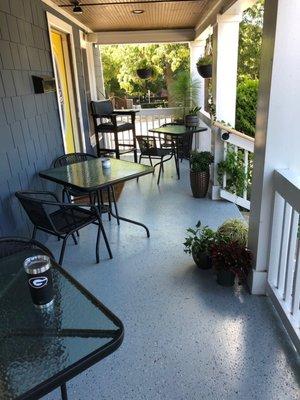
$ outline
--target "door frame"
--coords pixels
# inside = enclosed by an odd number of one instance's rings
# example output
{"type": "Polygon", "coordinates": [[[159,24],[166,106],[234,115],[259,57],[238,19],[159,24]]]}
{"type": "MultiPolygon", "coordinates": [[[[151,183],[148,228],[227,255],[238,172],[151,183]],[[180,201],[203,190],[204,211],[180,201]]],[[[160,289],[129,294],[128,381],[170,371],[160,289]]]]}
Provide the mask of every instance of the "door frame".
{"type": "MultiPolygon", "coordinates": [[[[68,37],[69,51],[66,62],[70,68],[72,76],[69,94],[71,106],[71,111],[75,148],[75,152],[86,152],[86,147],[81,103],[76,58],[74,39],[73,27],[69,24],[49,12],[47,12],[48,31],[50,43],[52,63],[54,73],[56,74],[54,54],[51,37],[51,30],[55,30],[59,33],[66,34],[68,37]],[[74,106],[72,107],[73,102],[74,106]]],[[[61,112],[59,108],[59,112],[64,148],[66,150],[65,138],[64,138],[61,112]]],[[[59,101],[58,96],[58,89],[57,92],[57,102],[59,101]]]]}

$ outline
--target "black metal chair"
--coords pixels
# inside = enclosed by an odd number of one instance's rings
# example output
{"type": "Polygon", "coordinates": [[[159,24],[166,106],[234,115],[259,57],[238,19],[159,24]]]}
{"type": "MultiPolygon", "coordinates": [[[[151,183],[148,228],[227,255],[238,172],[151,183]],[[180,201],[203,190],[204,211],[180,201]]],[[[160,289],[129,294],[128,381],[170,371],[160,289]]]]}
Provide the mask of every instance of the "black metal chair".
{"type": "Polygon", "coordinates": [[[55,260],[54,256],[48,248],[41,243],[35,240],[19,237],[12,237],[6,236],[8,237],[0,237],[0,259],[25,250],[40,250],[47,255],[52,259],[55,260]]]}
{"type": "MultiPolygon", "coordinates": [[[[161,139],[154,136],[140,135],[136,137],[139,145],[140,149],[139,163],[141,163],[142,158],[148,158],[150,162],[151,166],[153,166],[152,158],[161,160],[154,165],[154,169],[158,165],[160,165],[158,178],[157,183],[159,185],[161,174],[163,170],[163,163],[171,159],[175,154],[174,149],[171,144],[172,143],[168,144],[172,147],[162,147],[161,139]],[[163,159],[168,156],[170,157],[167,159],[163,159]]],[[[175,162],[176,164],[176,157],[175,162]]]]}
{"type": "Polygon", "coordinates": [[[119,160],[120,155],[129,153],[133,151],[134,153],[134,161],[137,162],[136,134],[135,123],[135,117],[136,111],[132,110],[114,110],[112,102],[109,100],[105,100],[101,101],[92,101],[91,106],[95,132],[97,152],[98,156],[109,153],[114,153],[119,160]],[[99,134],[105,135],[113,133],[115,146],[114,148],[105,148],[100,146],[100,139],[99,134]],[[132,143],[119,142],[119,132],[132,131],[132,143]],[[130,122],[117,121],[117,116],[126,116],[130,116],[131,120],[130,122]]]}
{"type": "Polygon", "coordinates": [[[63,239],[61,251],[58,264],[62,264],[67,240],[71,235],[76,245],[77,243],[74,233],[90,224],[98,225],[96,245],[96,262],[99,263],[99,249],[100,233],[102,232],[110,258],[112,258],[112,254],[110,248],[104,228],[101,220],[101,216],[97,207],[91,204],[87,205],[88,209],[84,208],[83,205],[79,206],[74,204],[59,202],[58,198],[55,193],[43,191],[34,192],[30,191],[24,192],[16,192],[16,197],[18,198],[34,227],[31,239],[35,239],[37,230],[41,230],[57,237],[63,239]]]}
{"type": "MultiPolygon", "coordinates": [[[[76,163],[98,158],[95,155],[86,153],[70,153],[61,156],[54,160],[53,165],[54,168],[70,165],[76,163]]],[[[110,212],[113,202],[118,225],[120,224],[117,205],[116,205],[114,186],[110,186],[105,189],[107,192],[108,207],[105,203],[104,205],[103,199],[102,190],[100,190],[101,208],[101,213],[108,213],[109,217],[109,220],[111,220],[111,214],[110,212]]],[[[86,192],[84,192],[67,187],[64,187],[62,193],[62,202],[64,202],[66,197],[71,204],[72,198],[77,199],[86,195],[86,192]]],[[[97,193],[89,193],[89,200],[91,204],[95,204],[95,203],[98,198],[97,193]]]]}

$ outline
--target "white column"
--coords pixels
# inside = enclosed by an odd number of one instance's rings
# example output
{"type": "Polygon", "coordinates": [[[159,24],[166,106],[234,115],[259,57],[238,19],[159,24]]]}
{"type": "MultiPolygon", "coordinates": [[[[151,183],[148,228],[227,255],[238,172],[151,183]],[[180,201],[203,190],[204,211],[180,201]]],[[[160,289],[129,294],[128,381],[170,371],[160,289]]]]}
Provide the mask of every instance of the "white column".
{"type": "MultiPolygon", "coordinates": [[[[240,11],[236,14],[228,14],[218,15],[216,24],[213,31],[213,95],[216,108],[216,116],[217,120],[222,121],[234,127],[235,123],[236,103],[237,71],[239,33],[239,24],[242,19],[242,12],[240,11]]],[[[214,152],[214,172],[212,190],[212,199],[219,199],[219,185],[217,177],[217,165],[223,158],[223,144],[215,128],[212,133],[212,144],[214,152]]]]}
{"type": "Polygon", "coordinates": [[[255,141],[255,158],[252,188],[249,236],[249,246],[254,254],[254,266],[251,285],[253,294],[265,294],[269,252],[270,228],[273,193],[272,177],[275,169],[289,168],[300,174],[299,150],[300,146],[299,123],[300,85],[300,32],[299,28],[300,14],[300,0],[265,0],[265,6],[264,27],[260,79],[260,84],[255,141]]]}
{"type": "Polygon", "coordinates": [[[103,74],[103,70],[101,56],[100,46],[96,45],[93,45],[94,57],[94,64],[95,72],[96,86],[97,96],[98,100],[101,100],[105,98],[105,91],[103,74]]]}
{"type": "MultiPolygon", "coordinates": [[[[204,111],[205,99],[205,80],[199,74],[197,70],[197,60],[204,55],[205,51],[206,42],[206,38],[200,38],[190,43],[190,70],[192,79],[199,82],[199,92],[197,100],[197,105],[204,111]]],[[[211,132],[209,128],[207,131],[198,133],[194,137],[195,142],[192,147],[195,148],[199,151],[211,151],[211,132]]]]}

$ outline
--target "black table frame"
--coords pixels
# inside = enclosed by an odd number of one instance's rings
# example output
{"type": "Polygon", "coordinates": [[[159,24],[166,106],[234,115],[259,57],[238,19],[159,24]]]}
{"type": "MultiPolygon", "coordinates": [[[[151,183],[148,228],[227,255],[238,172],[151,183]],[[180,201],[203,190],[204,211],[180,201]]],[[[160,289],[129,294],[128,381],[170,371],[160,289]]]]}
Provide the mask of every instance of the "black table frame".
{"type": "MultiPolygon", "coordinates": [[[[106,315],[115,325],[119,327],[118,336],[111,342],[94,351],[55,375],[16,398],[16,400],[35,400],[49,393],[59,387],[61,387],[62,400],[67,400],[67,393],[66,382],[109,355],[118,349],[122,343],[124,336],[124,326],[120,319],[117,317],[94,296],[67,272],[57,264],[53,262],[53,266],[67,279],[90,301],[106,315]]],[[[77,332],[75,328],[73,332],[77,332]]]]}
{"type": "MultiPolygon", "coordinates": [[[[109,193],[111,189],[113,200],[114,205],[115,203],[115,213],[113,212],[112,207],[111,201],[109,201],[109,214],[117,219],[118,225],[120,220],[139,226],[143,227],[146,231],[147,237],[150,238],[150,232],[147,226],[142,223],[119,215],[115,199],[115,195],[113,185],[121,182],[125,182],[142,176],[150,174],[154,172],[154,167],[146,166],[150,168],[147,172],[143,172],[132,174],[128,178],[124,178],[116,179],[112,182],[87,188],[78,186],[73,184],[48,175],[41,172],[39,174],[40,177],[71,188],[77,190],[84,192],[90,195],[92,193],[96,193],[97,201],[99,209],[100,217],[102,213],[101,206],[101,190],[107,188],[108,190],[108,194],[110,197],[109,193]]],[[[88,160],[84,163],[91,161],[92,160],[88,160]]],[[[75,163],[78,165],[79,163],[75,163]]]]}
{"type": "MultiPolygon", "coordinates": [[[[207,130],[207,128],[203,127],[188,127],[182,124],[167,124],[158,128],[150,129],[149,132],[154,133],[161,135],[166,135],[171,136],[174,141],[176,142],[175,147],[175,153],[174,153],[176,168],[178,179],[180,179],[179,154],[179,148],[178,143],[180,139],[182,139],[183,135],[187,133],[194,133],[192,134],[203,132],[207,130]],[[185,126],[186,130],[186,131],[181,133],[169,132],[161,132],[160,129],[166,127],[170,128],[173,126],[179,126],[177,125],[184,126],[185,126]]],[[[171,157],[170,158],[164,161],[164,162],[168,161],[171,157]]]]}

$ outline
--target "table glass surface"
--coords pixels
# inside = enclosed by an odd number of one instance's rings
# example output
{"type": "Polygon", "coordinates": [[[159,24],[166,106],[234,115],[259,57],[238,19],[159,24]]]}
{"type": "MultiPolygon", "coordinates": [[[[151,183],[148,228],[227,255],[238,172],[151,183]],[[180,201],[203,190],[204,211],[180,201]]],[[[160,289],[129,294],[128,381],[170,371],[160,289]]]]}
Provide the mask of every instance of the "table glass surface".
{"type": "Polygon", "coordinates": [[[66,185],[83,190],[93,190],[123,181],[135,178],[144,175],[149,174],[153,172],[153,167],[141,164],[111,158],[111,168],[103,169],[101,159],[97,158],[61,167],[55,168],[40,172],[41,177],[66,185]]]}
{"type": "Polygon", "coordinates": [[[107,346],[111,346],[122,337],[123,329],[119,320],[108,312],[71,278],[60,267],[54,266],[52,270],[55,297],[53,307],[46,311],[38,309],[32,303],[23,266],[24,259],[35,254],[41,254],[41,251],[33,250],[27,250],[0,260],[0,342],[0,400],[13,399],[25,393],[31,389],[72,366],[76,362],[96,351],[106,351],[107,346]]]}
{"type": "Polygon", "coordinates": [[[157,128],[149,130],[151,132],[159,133],[163,134],[167,134],[176,136],[180,136],[190,132],[197,133],[202,131],[206,131],[208,129],[205,127],[201,126],[190,128],[184,125],[166,125],[168,126],[164,126],[157,128]]]}

